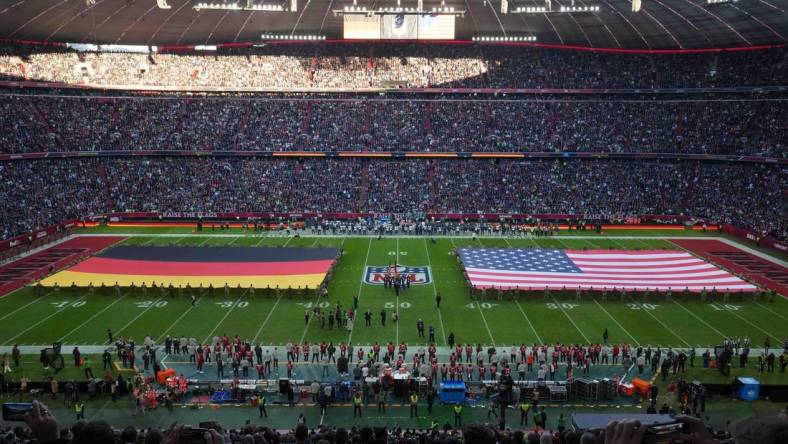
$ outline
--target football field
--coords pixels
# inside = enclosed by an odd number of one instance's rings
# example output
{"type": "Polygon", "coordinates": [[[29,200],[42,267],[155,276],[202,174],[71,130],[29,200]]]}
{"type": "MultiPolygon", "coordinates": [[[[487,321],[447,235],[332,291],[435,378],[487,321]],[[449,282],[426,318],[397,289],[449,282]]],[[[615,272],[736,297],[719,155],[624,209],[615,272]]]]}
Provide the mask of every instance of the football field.
{"type": "MultiPolygon", "coordinates": [[[[405,341],[413,345],[425,342],[417,336],[416,322],[420,319],[435,327],[437,346],[444,346],[451,332],[458,342],[502,346],[525,343],[601,343],[603,330],[608,329],[611,342],[680,347],[704,347],[720,344],[725,337],[749,336],[758,348],[768,336],[777,347],[788,333],[788,301],[778,296],[776,301],[760,300],[701,301],[698,295],[674,298],[631,296],[622,301],[617,294],[603,301],[600,297],[576,299],[574,291],[567,294],[554,293],[547,299],[541,294],[518,298],[492,296],[471,300],[454,249],[458,247],[541,247],[565,249],[679,249],[660,233],[630,231],[604,235],[558,236],[550,238],[440,237],[434,243],[427,237],[288,237],[269,232],[244,234],[239,231],[192,233],[190,229],[116,228],[104,232],[128,236],[124,245],[233,246],[341,247],[344,252],[330,281],[328,300],[314,292],[270,294],[233,289],[227,295],[223,288],[201,296],[193,307],[187,295],[171,297],[160,292],[122,289],[120,298],[112,291],[103,294],[65,288],[36,297],[32,288],[24,288],[0,299],[0,346],[50,344],[56,340],[68,345],[98,345],[106,342],[108,327],[118,336],[133,337],[139,344],[146,335],[160,341],[168,335],[192,337],[204,343],[225,334],[270,346],[292,342],[351,342],[356,345],[405,341]],[[396,297],[393,290],[364,282],[367,267],[394,264],[429,268],[429,284],[413,285],[396,297]],[[352,305],[354,294],[359,296],[358,319],[352,329],[322,327],[313,316],[308,324],[304,320],[304,311],[318,306],[332,311],[338,301],[346,308],[352,305]],[[372,327],[365,327],[363,313],[368,309],[373,312],[372,327]],[[380,325],[380,310],[388,311],[386,326],[380,325]],[[440,309],[435,306],[436,291],[443,297],[440,309]],[[399,322],[390,321],[393,310],[399,313],[399,322]]],[[[694,235],[681,231],[667,235],[694,235]]],[[[103,230],[89,230],[84,233],[97,233],[103,230]]]]}

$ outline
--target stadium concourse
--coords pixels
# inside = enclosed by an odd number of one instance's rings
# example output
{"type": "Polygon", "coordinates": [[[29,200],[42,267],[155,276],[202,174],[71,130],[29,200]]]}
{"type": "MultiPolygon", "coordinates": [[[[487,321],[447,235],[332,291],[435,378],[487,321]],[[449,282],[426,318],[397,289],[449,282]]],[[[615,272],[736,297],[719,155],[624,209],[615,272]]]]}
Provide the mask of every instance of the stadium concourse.
{"type": "Polygon", "coordinates": [[[134,53],[72,50],[60,44],[37,45],[6,41],[0,51],[0,266],[0,352],[3,356],[0,390],[3,401],[36,401],[24,427],[3,419],[4,442],[113,442],[333,443],[630,443],[635,422],[614,423],[604,440],[586,435],[575,414],[592,413],[605,424],[646,412],[694,433],[690,442],[705,444],[732,432],[740,443],[779,441],[788,426],[783,404],[788,360],[786,240],[788,52],[782,43],[726,51],[591,51],[513,45],[364,43],[274,44],[204,53],[191,51],[134,53]],[[727,429],[729,420],[755,414],[758,419],[727,429]],[[739,378],[757,378],[762,400],[751,383],[739,390],[739,378]]]}

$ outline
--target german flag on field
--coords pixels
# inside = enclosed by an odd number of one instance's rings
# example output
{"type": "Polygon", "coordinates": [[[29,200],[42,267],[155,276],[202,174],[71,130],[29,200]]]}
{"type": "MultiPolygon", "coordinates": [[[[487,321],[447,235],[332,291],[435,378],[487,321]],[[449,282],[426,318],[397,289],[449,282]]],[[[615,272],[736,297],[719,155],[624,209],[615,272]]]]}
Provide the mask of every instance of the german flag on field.
{"type": "Polygon", "coordinates": [[[239,285],[244,288],[251,286],[260,289],[279,287],[281,289],[316,288],[321,284],[337,257],[338,250],[333,248],[181,247],[116,246],[41,281],[41,285],[49,287],[55,286],[68,287],[74,284],[80,287],[107,285],[112,287],[117,283],[120,287],[161,285],[179,287],[207,287],[211,285],[216,288],[228,285],[234,288],[239,285]]]}

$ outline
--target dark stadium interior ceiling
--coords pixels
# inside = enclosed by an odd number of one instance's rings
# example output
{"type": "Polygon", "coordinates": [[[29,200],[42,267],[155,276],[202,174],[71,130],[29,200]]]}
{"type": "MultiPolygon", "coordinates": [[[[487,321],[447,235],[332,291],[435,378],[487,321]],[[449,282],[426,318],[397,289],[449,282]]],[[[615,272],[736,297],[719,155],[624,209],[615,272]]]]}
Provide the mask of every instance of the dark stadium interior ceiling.
{"type": "MultiPolygon", "coordinates": [[[[788,34],[788,0],[741,0],[710,6],[707,0],[642,0],[641,12],[632,12],[631,0],[575,0],[575,6],[600,6],[599,13],[501,14],[501,0],[446,0],[446,5],[467,12],[456,21],[456,38],[469,39],[475,36],[503,36],[536,35],[538,42],[599,47],[655,49],[670,48],[733,47],[787,42],[788,34]]],[[[194,10],[198,0],[164,0],[172,9],[159,9],[156,0],[0,0],[0,38],[74,42],[165,45],[170,44],[207,44],[258,41],[262,33],[323,35],[330,39],[342,37],[342,17],[331,12],[353,4],[352,0],[297,0],[297,12],[277,12],[220,10],[194,10]]],[[[398,0],[357,0],[357,5],[375,9],[396,6],[398,0]]],[[[509,11],[518,7],[543,6],[544,0],[509,0],[509,11]]],[[[263,0],[268,4],[290,7],[291,0],[263,0]]],[[[553,0],[553,8],[572,5],[572,0],[553,0]]],[[[440,0],[423,0],[425,10],[440,5],[440,0]]],[[[415,7],[418,0],[401,0],[402,7],[415,7]]]]}

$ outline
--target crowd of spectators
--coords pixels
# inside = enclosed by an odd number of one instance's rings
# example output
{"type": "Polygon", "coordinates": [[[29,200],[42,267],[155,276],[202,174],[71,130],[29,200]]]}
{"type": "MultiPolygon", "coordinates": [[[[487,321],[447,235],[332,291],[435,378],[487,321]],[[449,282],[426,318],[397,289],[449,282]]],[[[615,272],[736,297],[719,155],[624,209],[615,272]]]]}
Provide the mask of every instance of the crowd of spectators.
{"type": "MultiPolygon", "coordinates": [[[[248,423],[241,428],[224,428],[219,422],[211,421],[204,428],[195,430],[192,426],[174,423],[166,430],[159,427],[137,429],[132,426],[116,430],[104,420],[79,420],[69,427],[61,427],[56,418],[48,412],[41,412],[46,406],[36,401],[33,406],[33,410],[26,420],[28,426],[0,427],[5,444],[29,443],[54,444],[174,444],[186,442],[203,442],[207,444],[274,444],[285,443],[308,444],[569,444],[587,443],[602,444],[635,444],[643,442],[648,429],[633,419],[611,422],[603,431],[588,431],[565,428],[561,430],[547,430],[537,426],[512,429],[501,429],[488,423],[473,423],[454,429],[448,422],[433,429],[420,430],[397,427],[371,426],[334,427],[322,424],[312,428],[300,422],[291,430],[277,430],[248,423]]],[[[725,442],[740,444],[768,444],[784,442],[788,429],[785,410],[774,416],[753,416],[740,419],[729,425],[728,430],[716,430],[701,420],[690,416],[679,416],[675,419],[685,425],[676,441],[691,444],[711,444],[725,442]]]]}
{"type": "Polygon", "coordinates": [[[17,161],[0,162],[1,199],[5,204],[0,212],[0,234],[5,238],[69,218],[113,211],[206,212],[377,212],[576,214],[595,218],[618,219],[640,214],[683,214],[730,223],[784,240],[788,237],[785,192],[788,187],[788,169],[773,164],[624,160],[611,159],[531,161],[471,159],[401,160],[345,158],[336,159],[161,157],[109,158],[17,161]]]}
{"type": "Polygon", "coordinates": [[[783,86],[788,84],[788,71],[785,67],[786,48],[746,51],[679,54],[630,54],[489,45],[415,45],[325,44],[317,45],[271,45],[255,48],[224,50],[217,52],[136,54],[132,53],[78,52],[59,48],[28,46],[7,46],[0,48],[0,78],[104,85],[236,88],[335,88],[349,89],[375,87],[566,88],[683,88],[765,86],[783,86]]]}
{"type": "Polygon", "coordinates": [[[274,151],[285,150],[326,151],[364,150],[369,151],[642,152],[761,155],[783,158],[788,152],[788,126],[784,124],[788,109],[788,100],[777,98],[732,100],[724,99],[669,99],[665,100],[631,99],[616,96],[605,99],[482,99],[470,97],[455,99],[374,98],[361,96],[352,98],[254,97],[111,97],[0,94],[0,153],[120,150],[230,150],[274,151]]]}

